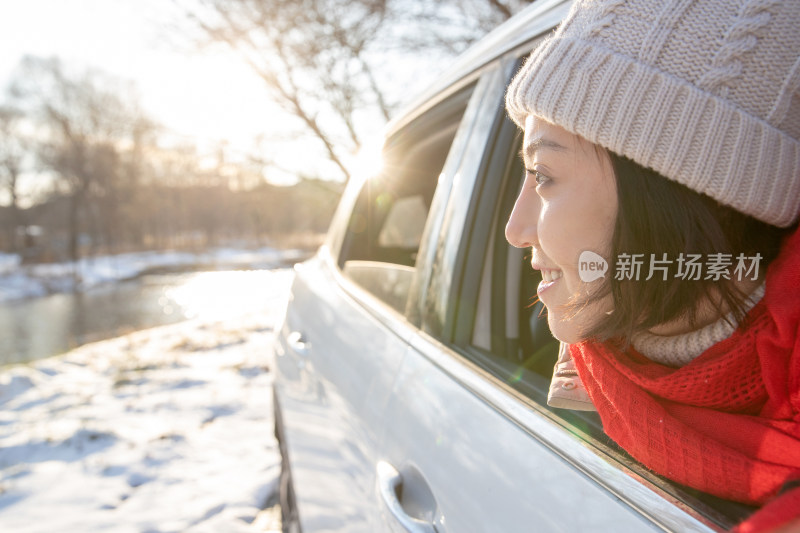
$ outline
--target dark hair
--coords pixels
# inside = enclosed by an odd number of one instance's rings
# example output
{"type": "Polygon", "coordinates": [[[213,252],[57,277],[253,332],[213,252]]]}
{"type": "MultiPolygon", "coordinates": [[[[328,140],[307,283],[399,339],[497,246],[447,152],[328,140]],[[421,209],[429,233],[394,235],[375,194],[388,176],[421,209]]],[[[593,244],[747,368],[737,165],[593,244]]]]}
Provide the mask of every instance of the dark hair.
{"type": "MultiPolygon", "coordinates": [[[[612,239],[607,282],[589,301],[599,300],[611,293],[615,311],[604,316],[585,333],[588,338],[627,345],[633,333],[680,318],[687,319],[691,327],[697,327],[697,310],[704,301],[713,306],[724,317],[723,309],[732,314],[737,324],[744,321],[746,296],[736,287],[733,271],[737,256],[753,257],[760,253],[759,278],[763,277],[767,267],[778,254],[783,239],[791,229],[776,227],[739,212],[673,181],[624,157],[609,152],[617,184],[618,212],[612,239]],[[733,265],[727,269],[730,279],[705,279],[706,272],[697,280],[690,281],[676,277],[678,266],[675,260],[682,254],[700,254],[704,259],[710,254],[731,254],[733,265]],[[642,274],[639,278],[618,280],[615,275],[621,254],[643,254],[642,274]],[[646,281],[651,253],[659,260],[665,252],[672,262],[667,264],[667,281],[659,274],[646,281]]],[[[571,309],[580,309],[573,304],[571,309]]]]}

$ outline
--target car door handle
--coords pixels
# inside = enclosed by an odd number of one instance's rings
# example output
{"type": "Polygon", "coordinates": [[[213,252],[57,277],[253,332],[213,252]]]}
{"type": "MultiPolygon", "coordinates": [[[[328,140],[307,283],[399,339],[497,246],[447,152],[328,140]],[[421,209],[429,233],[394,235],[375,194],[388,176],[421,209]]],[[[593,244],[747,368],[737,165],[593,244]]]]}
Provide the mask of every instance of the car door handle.
{"type": "Polygon", "coordinates": [[[302,333],[298,331],[293,331],[287,335],[287,342],[289,346],[293,351],[299,355],[304,356],[308,356],[310,348],[310,343],[308,343],[302,333]]]}
{"type": "Polygon", "coordinates": [[[379,492],[382,500],[390,513],[406,532],[411,533],[437,533],[433,524],[416,519],[405,512],[398,497],[397,492],[403,481],[402,476],[395,467],[388,463],[380,460],[377,465],[377,480],[379,492]]]}

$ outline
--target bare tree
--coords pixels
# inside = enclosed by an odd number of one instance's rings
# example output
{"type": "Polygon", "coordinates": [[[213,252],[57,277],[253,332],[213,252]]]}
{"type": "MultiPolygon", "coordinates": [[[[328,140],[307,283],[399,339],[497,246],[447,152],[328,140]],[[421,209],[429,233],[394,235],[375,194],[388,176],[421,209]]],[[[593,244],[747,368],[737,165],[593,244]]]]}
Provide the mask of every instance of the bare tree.
{"type": "Polygon", "coordinates": [[[8,197],[11,211],[8,229],[8,239],[12,252],[16,251],[16,232],[23,224],[19,207],[19,183],[26,151],[25,141],[20,127],[24,116],[20,110],[10,106],[2,106],[0,110],[0,180],[0,185],[8,197]]]}
{"type": "Polygon", "coordinates": [[[533,0],[438,0],[434,2],[419,0],[393,0],[390,4],[389,17],[393,22],[392,26],[393,32],[386,40],[389,48],[410,54],[429,53],[440,54],[444,57],[452,56],[462,52],[470,45],[529,4],[533,0]]]}
{"type": "Polygon", "coordinates": [[[136,112],[134,93],[130,85],[97,72],[70,73],[57,58],[46,59],[28,56],[22,60],[11,86],[11,93],[36,124],[37,155],[41,165],[57,174],[59,190],[69,198],[70,205],[67,224],[69,231],[69,255],[74,261],[79,258],[79,237],[82,231],[92,230],[95,235],[104,234],[106,243],[112,240],[110,232],[120,225],[110,218],[116,215],[115,200],[123,171],[121,150],[136,148],[137,136],[150,124],[136,112]],[[99,207],[104,199],[111,205],[105,208],[99,207]]]}
{"type": "Polygon", "coordinates": [[[360,148],[362,141],[355,122],[356,111],[369,107],[385,119],[391,111],[376,83],[371,65],[363,54],[384,25],[385,0],[201,0],[181,3],[185,13],[201,32],[203,39],[226,44],[236,51],[264,81],[271,97],[286,111],[299,119],[303,126],[321,143],[326,155],[346,177],[350,175],[346,157],[360,148]]]}
{"type": "Polygon", "coordinates": [[[298,120],[323,149],[325,155],[347,179],[350,175],[352,156],[360,149],[366,136],[375,134],[391,114],[399,99],[409,96],[402,90],[411,80],[400,81],[387,74],[395,68],[394,58],[404,55],[405,61],[414,61],[422,50],[439,49],[451,57],[528,2],[521,0],[444,0],[437,2],[417,0],[174,0],[207,42],[224,43],[237,52],[266,83],[271,98],[298,120]]]}

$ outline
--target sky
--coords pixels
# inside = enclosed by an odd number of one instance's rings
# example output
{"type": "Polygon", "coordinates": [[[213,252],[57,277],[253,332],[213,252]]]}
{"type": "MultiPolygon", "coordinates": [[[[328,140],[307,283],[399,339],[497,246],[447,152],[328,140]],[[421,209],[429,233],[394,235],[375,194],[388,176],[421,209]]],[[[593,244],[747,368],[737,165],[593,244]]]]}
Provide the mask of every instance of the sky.
{"type": "Polygon", "coordinates": [[[250,149],[255,136],[272,128],[278,114],[268,101],[262,81],[232,54],[222,49],[200,52],[188,46],[180,46],[170,33],[169,21],[174,19],[170,0],[0,0],[0,89],[4,90],[18,63],[25,54],[60,57],[67,65],[79,71],[89,68],[98,69],[135,82],[141,95],[141,103],[147,112],[176,136],[196,139],[197,143],[211,145],[219,140],[226,140],[233,148],[250,149]]]}
{"type": "MultiPolygon", "coordinates": [[[[270,101],[264,82],[232,51],[219,45],[202,49],[189,41],[175,25],[183,19],[172,0],[0,0],[0,102],[20,60],[27,54],[43,57],[59,56],[68,72],[80,73],[89,69],[95,69],[135,83],[145,112],[160,125],[170,144],[195,144],[202,154],[214,154],[221,141],[225,143],[228,159],[245,159],[250,155],[277,162],[265,177],[273,183],[294,183],[298,175],[310,175],[322,178],[341,179],[341,174],[326,157],[320,143],[274,142],[285,131],[297,131],[297,121],[270,101]]],[[[404,78],[402,93],[414,93],[427,84],[441,64],[432,59],[416,58],[412,61],[399,58],[393,61],[393,72],[409,70],[420,74],[404,78]],[[417,80],[415,87],[406,87],[408,80],[417,80]],[[420,67],[429,63],[433,68],[420,67]]],[[[20,186],[23,204],[37,197],[39,184],[44,183],[40,175],[31,171],[24,175],[20,186]]],[[[376,141],[354,156],[353,168],[359,173],[361,166],[373,165],[380,144],[376,141]]],[[[0,205],[9,201],[4,191],[0,191],[0,205]]],[[[365,129],[378,131],[374,124],[368,122],[365,129]]]]}

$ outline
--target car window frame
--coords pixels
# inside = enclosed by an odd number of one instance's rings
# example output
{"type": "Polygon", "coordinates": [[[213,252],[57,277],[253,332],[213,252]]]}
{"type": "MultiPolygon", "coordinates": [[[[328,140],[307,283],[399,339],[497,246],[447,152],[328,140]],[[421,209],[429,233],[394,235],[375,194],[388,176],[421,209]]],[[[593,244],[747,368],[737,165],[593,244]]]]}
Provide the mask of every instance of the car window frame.
{"type": "Polygon", "coordinates": [[[435,207],[436,219],[431,219],[423,235],[418,257],[419,276],[412,285],[407,314],[412,324],[440,339],[449,340],[452,332],[450,304],[460,289],[461,270],[463,263],[461,255],[462,242],[473,207],[477,177],[481,175],[491,148],[490,141],[504,114],[502,106],[497,103],[505,91],[505,80],[510,74],[510,64],[499,59],[483,66],[475,91],[474,108],[466,110],[472,125],[462,138],[457,138],[453,144],[453,153],[449,156],[433,199],[432,213],[435,207]]]}
{"type": "MultiPolygon", "coordinates": [[[[413,320],[413,307],[411,295],[405,311],[399,311],[348,277],[343,273],[341,261],[348,227],[353,210],[363,189],[372,176],[366,174],[354,177],[346,187],[333,218],[324,244],[320,247],[317,256],[339,287],[364,309],[396,335],[407,340],[418,332],[413,320]]],[[[488,69],[481,68],[474,71],[412,112],[406,114],[388,126],[384,138],[388,140],[410,127],[418,120],[433,120],[437,113],[448,114],[449,101],[468,91],[466,106],[478,107],[475,94],[488,69]]],[[[455,157],[454,148],[459,136],[468,135],[474,125],[465,111],[448,153],[445,168],[439,178],[421,240],[416,262],[411,291],[420,285],[419,279],[425,276],[425,263],[420,261],[425,241],[433,232],[429,227],[441,219],[443,205],[436,206],[436,195],[447,197],[439,191],[448,186],[447,180],[441,177],[446,174],[448,162],[455,157]]]]}

